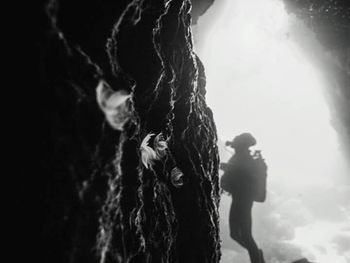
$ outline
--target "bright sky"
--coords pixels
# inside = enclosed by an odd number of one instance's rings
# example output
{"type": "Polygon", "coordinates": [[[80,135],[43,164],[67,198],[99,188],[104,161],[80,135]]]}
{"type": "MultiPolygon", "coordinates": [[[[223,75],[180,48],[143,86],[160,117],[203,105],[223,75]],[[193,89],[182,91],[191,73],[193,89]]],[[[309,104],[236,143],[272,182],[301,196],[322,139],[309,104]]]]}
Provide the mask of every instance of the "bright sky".
{"type": "MultiPolygon", "coordinates": [[[[322,92],[326,85],[321,73],[305,56],[298,45],[288,33],[291,25],[296,19],[288,16],[281,2],[277,0],[227,0],[221,10],[220,16],[216,15],[209,30],[201,32],[201,19],[197,31],[202,43],[197,51],[205,66],[207,78],[207,101],[213,112],[219,135],[222,140],[231,140],[234,136],[244,132],[251,132],[258,140],[257,148],[261,150],[269,166],[269,190],[278,194],[280,211],[277,207],[273,212],[280,217],[288,219],[297,209],[303,212],[307,219],[303,224],[288,223],[295,235],[288,241],[300,247],[318,263],[347,263],[345,255],[341,255],[332,242],[337,236],[344,225],[343,221],[329,222],[321,200],[325,200],[325,204],[334,207],[339,200],[335,197],[324,198],[320,192],[339,192],[338,175],[345,173],[345,165],[338,148],[337,136],[329,121],[329,112],[322,92]],[[287,202],[295,204],[288,207],[287,202]]],[[[224,198],[223,207],[227,207],[229,200],[224,198]]],[[[340,206],[338,207],[348,213],[348,207],[340,206]]],[[[350,241],[350,229],[346,234],[350,241]]],[[[347,259],[350,260],[350,246],[347,259]]],[[[313,37],[311,33],[307,37],[313,37]]]]}

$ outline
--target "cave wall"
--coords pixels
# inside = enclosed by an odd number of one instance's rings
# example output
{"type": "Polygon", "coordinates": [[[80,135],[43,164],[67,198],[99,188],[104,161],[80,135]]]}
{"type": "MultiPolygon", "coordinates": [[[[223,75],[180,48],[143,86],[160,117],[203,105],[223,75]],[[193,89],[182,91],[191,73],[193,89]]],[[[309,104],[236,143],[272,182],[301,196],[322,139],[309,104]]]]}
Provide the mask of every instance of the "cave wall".
{"type": "Polygon", "coordinates": [[[38,254],[35,261],[53,262],[219,262],[220,248],[218,208],[219,201],[217,136],[212,114],[205,101],[205,79],[204,68],[200,60],[193,51],[191,31],[191,3],[187,0],[81,1],[51,0],[39,2],[36,6],[40,24],[34,47],[38,54],[35,96],[34,104],[39,105],[40,111],[35,115],[38,140],[36,144],[35,168],[40,196],[36,202],[41,208],[40,242],[37,246],[38,254]],[[125,102],[118,106],[114,103],[120,98],[125,98],[125,102]]]}
{"type": "Polygon", "coordinates": [[[308,27],[313,31],[327,54],[324,58],[314,58],[321,67],[323,74],[328,81],[328,88],[325,92],[330,111],[331,119],[331,123],[339,135],[340,144],[349,161],[350,159],[350,8],[349,1],[345,0],[283,0],[286,6],[287,11],[294,14],[303,20],[308,27]]]}
{"type": "MultiPolygon", "coordinates": [[[[34,201],[40,209],[39,231],[41,242],[35,245],[36,262],[218,262],[220,257],[219,247],[218,206],[219,200],[217,135],[211,112],[205,102],[205,77],[203,65],[193,51],[191,34],[190,2],[186,0],[153,1],[149,0],[92,1],[42,0],[35,3],[36,15],[39,21],[33,47],[39,59],[35,63],[35,74],[30,105],[33,110],[28,126],[35,126],[35,152],[31,164],[34,176],[28,177],[28,167],[23,168],[25,182],[35,180],[38,197],[34,201]],[[122,90],[131,96],[126,107],[127,121],[121,130],[116,129],[106,120],[106,114],[99,105],[96,91],[102,79],[114,91],[122,90]],[[161,160],[155,160],[151,169],[144,164],[140,147],[145,137],[151,133],[156,134],[150,138],[149,145],[154,145],[155,136],[161,132],[167,147],[161,160]]],[[[339,63],[329,71],[336,82],[329,93],[333,123],[342,138],[344,147],[350,146],[350,100],[349,89],[350,63],[349,12],[346,1],[312,1],[284,0],[289,11],[298,15],[313,29],[322,44],[339,63]]],[[[211,5],[212,0],[193,0],[192,23],[211,5]]],[[[29,217],[24,225],[20,218],[18,224],[26,244],[30,244],[32,235],[23,235],[34,220],[29,217]]],[[[20,214],[30,215],[31,209],[22,207],[20,214]]],[[[23,194],[23,200],[29,197],[23,194]]],[[[23,188],[23,193],[30,191],[23,188]]]]}

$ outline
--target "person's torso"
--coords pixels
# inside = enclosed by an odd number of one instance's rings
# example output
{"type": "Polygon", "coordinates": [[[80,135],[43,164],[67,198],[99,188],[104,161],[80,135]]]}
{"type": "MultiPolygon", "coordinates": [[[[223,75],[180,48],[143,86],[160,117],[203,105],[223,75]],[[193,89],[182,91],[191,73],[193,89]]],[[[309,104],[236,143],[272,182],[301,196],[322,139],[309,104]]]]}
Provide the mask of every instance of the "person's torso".
{"type": "Polygon", "coordinates": [[[253,176],[255,167],[254,160],[251,155],[247,154],[242,155],[236,154],[232,156],[228,163],[230,164],[231,170],[231,176],[235,176],[234,180],[236,181],[235,186],[236,184],[235,191],[231,194],[235,199],[242,200],[252,199],[252,194],[253,176]]]}

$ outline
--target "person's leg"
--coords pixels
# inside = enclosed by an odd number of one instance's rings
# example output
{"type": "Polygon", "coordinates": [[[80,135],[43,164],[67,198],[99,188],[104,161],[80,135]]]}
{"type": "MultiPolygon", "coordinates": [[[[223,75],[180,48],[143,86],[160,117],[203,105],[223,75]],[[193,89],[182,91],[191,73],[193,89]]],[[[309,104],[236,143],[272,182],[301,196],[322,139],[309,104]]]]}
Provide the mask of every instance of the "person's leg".
{"type": "Polygon", "coordinates": [[[245,248],[247,249],[252,263],[261,263],[265,261],[261,261],[261,253],[258,248],[256,243],[252,235],[252,216],[251,218],[252,201],[251,203],[247,203],[243,209],[242,210],[242,214],[244,218],[242,218],[241,224],[241,228],[242,240],[245,248]]]}
{"type": "Polygon", "coordinates": [[[265,263],[265,262],[262,249],[259,249],[259,252],[260,256],[259,254],[260,258],[260,263],[265,263]]]}
{"type": "Polygon", "coordinates": [[[229,214],[229,223],[230,233],[230,237],[235,240],[236,235],[237,231],[237,226],[235,218],[235,205],[233,198],[232,199],[229,214]]]}
{"type": "Polygon", "coordinates": [[[239,244],[239,245],[244,246],[243,242],[242,241],[242,236],[240,223],[241,219],[241,211],[239,211],[239,208],[240,206],[237,200],[232,199],[231,208],[230,206],[229,221],[230,233],[230,237],[239,244]]]}
{"type": "Polygon", "coordinates": [[[232,200],[229,216],[230,236],[233,240],[235,240],[238,244],[247,249],[252,263],[265,263],[262,252],[263,251],[259,250],[252,236],[252,221],[251,214],[252,202],[250,205],[249,203],[245,204],[241,202],[232,200]]]}

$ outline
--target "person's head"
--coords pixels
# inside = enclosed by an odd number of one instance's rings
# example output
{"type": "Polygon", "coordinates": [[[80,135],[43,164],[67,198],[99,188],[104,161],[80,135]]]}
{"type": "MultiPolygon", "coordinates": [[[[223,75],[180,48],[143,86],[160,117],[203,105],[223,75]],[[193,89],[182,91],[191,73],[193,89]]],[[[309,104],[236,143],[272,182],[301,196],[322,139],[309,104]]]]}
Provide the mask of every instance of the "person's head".
{"type": "Polygon", "coordinates": [[[226,145],[229,145],[237,151],[244,150],[248,150],[249,148],[250,147],[256,145],[256,139],[249,133],[242,133],[234,138],[232,141],[233,142],[227,142],[226,145]]]}

